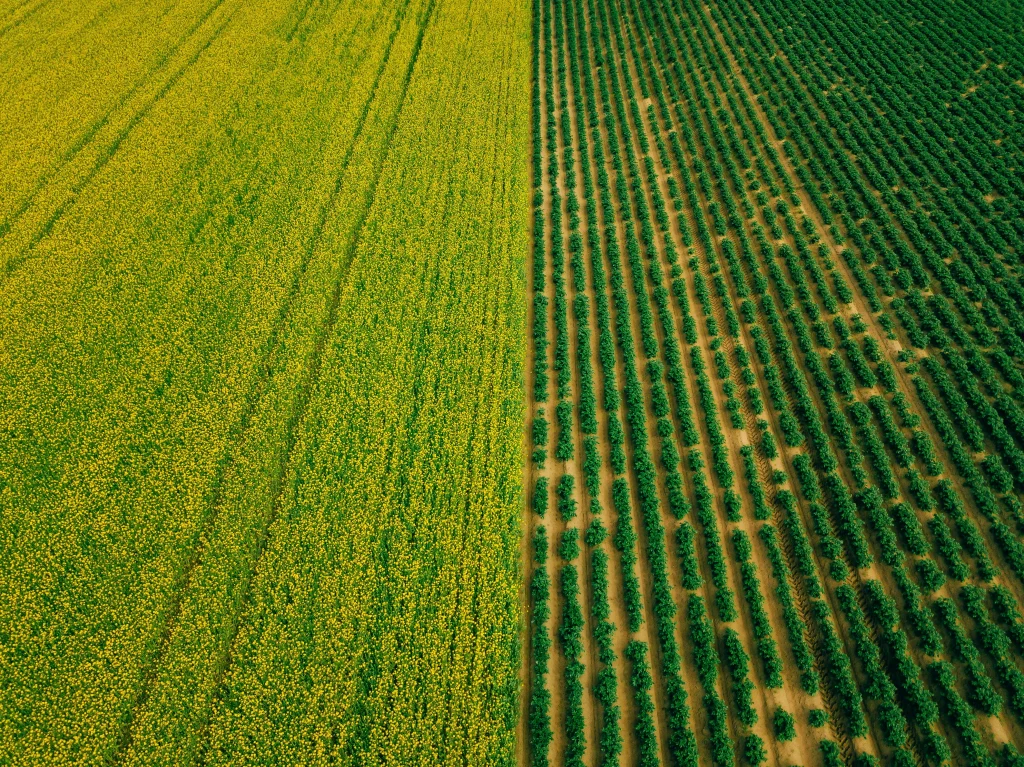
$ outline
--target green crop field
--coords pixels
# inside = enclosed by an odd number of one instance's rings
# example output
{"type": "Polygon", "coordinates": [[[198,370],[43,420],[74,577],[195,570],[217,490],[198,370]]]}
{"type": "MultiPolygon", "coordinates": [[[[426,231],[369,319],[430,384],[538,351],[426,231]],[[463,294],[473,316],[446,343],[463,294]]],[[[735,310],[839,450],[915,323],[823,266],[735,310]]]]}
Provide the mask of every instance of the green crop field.
{"type": "Polygon", "coordinates": [[[1010,0],[218,0],[0,0],[0,765],[331,765],[587,767],[1024,767],[1024,4],[1010,0]]]}
{"type": "Polygon", "coordinates": [[[523,687],[525,763],[532,765],[818,766],[1018,765],[1024,742],[1024,504],[1024,131],[1024,7],[1006,2],[759,0],[538,0],[533,7],[533,255],[530,272],[529,460],[527,654],[533,661],[523,687]]]}

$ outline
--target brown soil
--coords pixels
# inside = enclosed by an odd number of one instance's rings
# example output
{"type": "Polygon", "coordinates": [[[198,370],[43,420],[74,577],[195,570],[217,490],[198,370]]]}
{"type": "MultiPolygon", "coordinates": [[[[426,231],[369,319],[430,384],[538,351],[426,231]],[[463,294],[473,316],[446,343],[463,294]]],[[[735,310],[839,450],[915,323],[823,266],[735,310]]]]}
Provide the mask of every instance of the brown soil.
{"type": "MultiPolygon", "coordinates": [[[[616,627],[613,642],[616,658],[615,668],[617,681],[618,704],[622,712],[620,722],[623,744],[620,761],[628,765],[635,761],[636,744],[632,736],[636,713],[630,686],[628,665],[624,658],[624,651],[631,638],[628,629],[622,571],[622,557],[610,541],[616,527],[611,496],[612,481],[616,478],[610,467],[609,428],[609,415],[602,405],[597,410],[599,444],[602,464],[600,489],[601,523],[608,532],[608,537],[601,547],[609,556],[608,581],[608,595],[611,623],[616,627]]],[[[601,249],[594,253],[584,237],[584,251],[588,268],[586,291],[591,311],[591,325],[595,346],[592,356],[595,396],[603,403],[604,376],[596,348],[598,333],[596,313],[596,297],[592,277],[593,259],[605,259],[601,249]]],[[[585,159],[581,155],[578,141],[581,128],[586,129],[585,121],[579,118],[579,106],[570,87],[569,106],[575,129],[573,133],[577,163],[587,162],[595,178],[598,167],[591,150],[585,159]]],[[[596,221],[590,221],[581,198],[581,216],[584,227],[597,227],[599,232],[603,232],[606,223],[599,207],[596,221]]],[[[617,382],[622,380],[623,360],[617,344],[615,372],[617,382]]],[[[636,637],[650,644],[646,623],[636,637]]],[[[611,321],[614,326],[615,308],[609,305],[611,321]]]]}
{"type": "MultiPolygon", "coordinates": [[[[764,369],[759,360],[752,353],[751,365],[757,377],[762,400],[766,403],[764,417],[768,422],[780,452],[779,459],[759,465],[759,479],[770,499],[774,499],[776,487],[770,474],[777,468],[782,468],[789,478],[789,489],[798,500],[798,507],[805,529],[811,530],[810,515],[806,502],[802,500],[794,480],[793,457],[806,451],[801,448],[789,448],[785,444],[777,414],[771,406],[764,369]]],[[[805,714],[800,718],[806,724],[806,715],[811,708],[827,708],[832,722],[839,721],[837,703],[824,690],[813,698],[807,698],[799,687],[799,674],[793,665],[788,670],[787,683],[796,694],[805,698],[804,704],[796,708],[805,714]]],[[[803,763],[814,763],[820,758],[814,736],[810,735],[811,740],[799,740],[790,745],[790,750],[799,749],[803,763]]],[[[811,625],[808,600],[798,579],[792,591],[800,597],[801,611],[810,630],[811,625]]],[[[834,620],[832,626],[843,642],[848,654],[853,656],[853,646],[842,623],[834,620]]],[[[765,578],[771,578],[771,569],[762,547],[754,549],[758,557],[759,570],[765,578]]],[[[878,755],[879,751],[877,739],[861,739],[856,740],[857,749],[878,755]]],[[[833,727],[830,736],[842,745],[844,752],[852,753],[852,745],[845,737],[842,731],[833,727]]],[[[825,565],[815,551],[815,557],[819,578],[823,584],[827,582],[825,565]]],[[[833,594],[826,589],[825,595],[835,617],[841,614],[833,594]]],[[[748,350],[753,348],[753,340],[745,327],[741,335],[748,350]]],[[[786,633],[780,617],[776,637],[785,637],[786,633]]],[[[780,519],[774,519],[775,526],[781,530],[780,519]]],[[[753,431],[753,424],[748,420],[748,432],[753,431]]],[[[823,666],[819,658],[817,666],[823,666]]],[[[812,643],[816,634],[812,632],[812,643]]]]}
{"type": "MultiPolygon", "coordinates": [[[[565,278],[571,378],[571,399],[574,404],[573,431],[574,457],[562,463],[562,473],[575,476],[574,492],[578,513],[574,519],[564,523],[556,515],[551,518],[553,533],[558,518],[558,534],[551,537],[553,562],[558,557],[557,548],[563,531],[572,528],[578,530],[582,554],[575,562],[578,570],[580,587],[579,600],[584,619],[583,653],[580,659],[586,670],[582,681],[585,690],[593,690],[596,679],[597,649],[591,625],[592,605],[590,556],[581,539],[590,523],[589,497],[586,493],[581,461],[583,437],[577,415],[580,400],[579,385],[577,321],[571,308],[575,294],[568,257],[566,253],[565,278]]],[[[584,694],[584,710],[586,749],[583,759],[588,763],[593,762],[596,752],[598,712],[596,697],[584,694]]],[[[571,86],[568,93],[562,94],[557,76],[555,81],[558,98],[556,102],[556,115],[560,124],[567,120],[575,121],[572,111],[565,111],[562,106],[562,98],[572,99],[571,86]]],[[[582,210],[583,202],[578,186],[571,191],[566,187],[563,163],[558,181],[561,198],[567,202],[570,194],[575,194],[582,210]]],[[[568,209],[566,204],[562,212],[562,240],[567,243],[570,235],[568,209]]],[[[565,147],[561,130],[557,142],[559,158],[564,156],[565,147]]],[[[577,169],[581,160],[579,149],[574,140],[573,154],[577,169]]],[[[591,366],[594,367],[593,349],[589,349],[591,366]]],[[[594,327],[595,319],[591,316],[590,327],[594,327]]]]}
{"type": "MultiPolygon", "coordinates": [[[[624,638],[621,647],[617,647],[617,662],[624,676],[628,676],[629,664],[621,653],[630,637],[643,642],[648,646],[653,680],[652,699],[655,704],[654,718],[661,762],[671,763],[667,748],[667,735],[662,713],[665,706],[664,683],[661,672],[661,652],[654,629],[655,620],[652,608],[652,589],[649,565],[646,553],[648,542],[643,523],[639,515],[639,494],[631,468],[627,473],[631,492],[632,525],[637,534],[637,570],[644,602],[644,621],[636,635],[624,638]]],[[[645,418],[648,424],[655,422],[650,403],[650,389],[644,371],[646,362],[636,343],[633,364],[637,369],[645,395],[645,418]]],[[[626,251],[625,228],[621,208],[617,212],[616,226],[620,253],[620,266],[627,282],[632,285],[628,266],[622,256],[626,251]]],[[[630,289],[630,323],[633,339],[640,339],[639,315],[635,305],[636,293],[630,289]]],[[[611,161],[606,127],[603,120],[600,127],[606,163],[605,169],[613,179],[614,169],[611,161]]],[[[627,436],[625,447],[628,465],[632,468],[634,461],[633,445],[628,435],[628,427],[623,423],[627,436]]],[[[590,34],[591,19],[587,17],[586,37],[590,52],[591,62],[595,59],[590,34]]],[[[616,344],[618,382],[623,381],[621,350],[616,344]]],[[[666,506],[664,487],[659,483],[658,489],[662,508],[666,506]]],[[[617,315],[613,303],[610,307],[613,325],[617,315]]],[[[692,690],[688,690],[690,701],[694,699],[692,690]]],[[[631,690],[628,686],[623,691],[631,695],[631,690]]],[[[594,69],[595,83],[599,73],[594,69]]],[[[621,146],[622,137],[619,133],[618,140],[621,146]]]]}

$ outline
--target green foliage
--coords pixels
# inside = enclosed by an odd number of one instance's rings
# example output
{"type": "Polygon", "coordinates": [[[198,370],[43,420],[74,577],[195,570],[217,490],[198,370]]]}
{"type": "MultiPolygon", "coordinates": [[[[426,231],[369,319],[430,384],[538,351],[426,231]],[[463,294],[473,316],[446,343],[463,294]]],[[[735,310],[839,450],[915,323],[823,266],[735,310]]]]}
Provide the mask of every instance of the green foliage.
{"type": "Polygon", "coordinates": [[[796,738],[795,718],[781,707],[776,709],[772,719],[772,724],[774,733],[777,739],[782,742],[787,742],[796,738]]]}
{"type": "Polygon", "coordinates": [[[561,478],[556,488],[557,503],[557,507],[560,517],[564,521],[568,521],[574,518],[577,512],[577,502],[574,496],[574,477],[570,474],[564,474],[561,478]]]}

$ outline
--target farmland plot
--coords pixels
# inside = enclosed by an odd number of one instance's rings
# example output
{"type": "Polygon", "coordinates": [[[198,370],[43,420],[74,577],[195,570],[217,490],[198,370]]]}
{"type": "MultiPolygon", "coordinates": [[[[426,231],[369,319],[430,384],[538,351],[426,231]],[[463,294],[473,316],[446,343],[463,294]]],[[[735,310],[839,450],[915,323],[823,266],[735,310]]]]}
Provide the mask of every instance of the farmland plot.
{"type": "Polygon", "coordinates": [[[339,0],[335,2],[8,0],[0,3],[0,624],[0,755],[10,764],[233,764],[810,765],[1022,765],[1024,744],[1024,164],[1024,12],[1008,3],[868,0],[531,0],[339,0]]]}
{"type": "Polygon", "coordinates": [[[0,410],[5,444],[0,459],[0,648],[0,753],[13,764],[140,764],[289,763],[500,764],[513,760],[517,667],[517,609],[527,187],[529,15],[512,4],[432,0],[283,4],[221,3],[7,4],[0,23],[0,64],[5,72],[0,247],[0,410]],[[102,54],[129,34],[137,56],[125,61],[102,54]]]}
{"type": "Polygon", "coordinates": [[[1020,268],[1024,239],[1019,153],[1021,84],[1020,14],[1013,10],[926,3],[856,2],[838,8],[811,0],[697,3],[686,0],[543,0],[533,5],[533,256],[530,267],[528,395],[527,617],[524,764],[1015,764],[1024,742],[1021,600],[1024,596],[1024,409],[1020,268]]]}

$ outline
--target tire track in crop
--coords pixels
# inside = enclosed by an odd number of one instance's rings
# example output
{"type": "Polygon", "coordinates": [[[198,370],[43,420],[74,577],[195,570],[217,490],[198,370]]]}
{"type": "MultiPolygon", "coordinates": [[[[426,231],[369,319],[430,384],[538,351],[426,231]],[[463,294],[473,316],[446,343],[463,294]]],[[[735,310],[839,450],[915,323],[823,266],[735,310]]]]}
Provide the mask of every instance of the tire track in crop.
{"type": "Polygon", "coordinates": [[[289,27],[285,35],[285,41],[291,43],[300,30],[305,24],[312,10],[316,0],[305,0],[294,21],[289,27]]]}
{"type": "MultiPolygon", "coordinates": [[[[151,98],[136,111],[108,145],[103,148],[93,164],[82,177],[72,183],[67,198],[52,212],[19,252],[0,267],[0,286],[22,265],[31,259],[31,253],[42,240],[46,238],[67,210],[76,203],[82,191],[104,169],[136,127],[163,99],[222,34],[243,4],[238,1],[214,28],[211,34],[166,81],[151,98]]],[[[0,224],[0,244],[4,241],[13,228],[49,183],[85,149],[108,122],[115,111],[124,104],[149,81],[153,74],[184,46],[196,31],[223,6],[226,0],[216,0],[208,11],[160,62],[157,66],[140,79],[121,100],[87,130],[64,156],[56,168],[42,177],[17,210],[0,224]]]]}
{"type": "MultiPolygon", "coordinates": [[[[212,4],[155,64],[137,80],[133,86],[127,91],[99,118],[91,124],[65,152],[56,164],[39,178],[35,186],[26,196],[16,210],[0,221],[0,242],[4,238],[48,183],[82,151],[108,122],[113,114],[120,108],[152,78],[192,38],[203,24],[224,4],[225,0],[215,0],[212,4]]],[[[4,33],[1,29],[0,36],[4,33]]]]}
{"type": "MultiPolygon", "coordinates": [[[[337,172],[334,186],[327,201],[321,209],[308,246],[300,261],[278,315],[271,329],[263,358],[257,367],[258,377],[246,398],[242,414],[228,439],[228,445],[234,445],[243,440],[250,427],[253,414],[265,394],[266,386],[280,349],[280,333],[286,322],[304,276],[322,237],[328,217],[334,208],[355,148],[361,136],[390,56],[391,50],[409,4],[407,0],[397,15],[394,29],[367,99],[360,114],[352,140],[337,172]]],[[[213,527],[221,508],[223,479],[234,458],[230,449],[218,464],[212,486],[211,499],[206,516],[200,523],[193,555],[180,578],[182,584],[174,590],[174,596],[158,646],[146,672],[139,694],[131,706],[117,746],[109,762],[117,764],[130,749],[138,713],[144,707],[179,618],[195,570],[202,561],[209,532],[213,527]]],[[[274,517],[279,509],[282,480],[296,436],[298,419],[293,417],[288,430],[288,441],[275,482],[274,517]]],[[[336,315],[336,305],[348,264],[344,263],[337,279],[329,322],[332,328],[336,315]]],[[[329,330],[318,341],[314,359],[318,371],[318,358],[329,330]]],[[[302,412],[308,400],[310,385],[299,399],[302,412]]],[[[261,541],[272,523],[272,519],[263,526],[261,541]]],[[[252,572],[264,550],[261,542],[252,572]]],[[[369,202],[357,230],[361,229],[369,208],[369,202]]],[[[249,589],[247,585],[243,593],[247,596],[249,589]]],[[[247,600],[244,596],[239,610],[247,600]]]]}
{"type": "MultiPolygon", "coordinates": [[[[404,348],[421,350],[430,347],[433,317],[427,308],[437,305],[456,283],[486,285],[486,295],[478,307],[480,329],[496,327],[502,312],[498,311],[502,301],[501,281],[492,278],[498,268],[493,262],[496,238],[493,219],[488,228],[486,255],[462,270],[454,262],[431,270],[428,262],[416,273],[420,281],[417,306],[410,310],[415,324],[404,348]]],[[[478,449],[479,441],[490,446],[490,431],[484,426],[485,414],[495,418],[495,408],[487,396],[507,359],[502,360],[504,349],[495,339],[488,345],[481,345],[466,366],[477,374],[468,389],[476,392],[464,436],[463,463],[455,476],[471,488],[478,487],[492,465],[474,460],[481,455],[492,455],[491,449],[478,449]]],[[[479,537],[484,525],[481,516],[471,517],[472,501],[459,503],[461,516],[452,521],[458,533],[456,560],[459,564],[450,593],[453,604],[448,625],[463,626],[462,617],[480,615],[480,583],[474,575],[482,567],[479,537]]],[[[402,421],[400,433],[416,442],[416,436],[430,431],[435,409],[427,399],[440,386],[440,368],[419,365],[410,382],[414,404],[402,421]]],[[[472,736],[453,714],[460,709],[459,683],[466,680],[453,678],[448,683],[447,725],[437,738],[442,745],[438,755],[439,762],[447,762],[450,752],[459,754],[463,762],[472,763],[465,753],[472,736]]],[[[471,617],[472,629],[452,631],[447,661],[456,667],[459,654],[473,659],[463,663],[462,671],[471,677],[480,656],[481,631],[471,617]]],[[[404,526],[395,516],[393,505],[386,508],[378,520],[380,536],[373,544],[379,559],[407,544],[404,526]]],[[[394,686],[396,665],[370,663],[370,670],[357,661],[362,690],[371,690],[385,686],[394,686]]],[[[439,221],[457,219],[462,201],[449,186],[439,221]]],[[[404,474],[400,450],[388,449],[383,476],[392,478],[404,474]]],[[[347,716],[364,721],[373,714],[365,696],[355,701],[347,716]]],[[[430,596],[417,592],[407,608],[417,616],[422,615],[424,602],[429,604],[430,596]]],[[[367,733],[346,747],[358,753],[368,753],[372,736],[367,733]]],[[[372,634],[369,623],[360,628],[354,641],[365,648],[372,634]]],[[[498,173],[492,176],[487,207],[493,211],[498,190],[498,173]]],[[[378,583],[376,599],[390,601],[390,589],[378,583]]],[[[391,732],[392,722],[375,721],[371,728],[391,732]]],[[[303,667],[309,660],[310,643],[300,657],[303,667]]],[[[397,432],[388,435],[389,449],[395,445],[397,432]]],[[[489,118],[496,124],[502,122],[496,110],[489,118]]],[[[403,654],[410,652],[400,639],[403,654]]],[[[494,156],[501,149],[495,140],[494,156]]],[[[489,166],[495,168],[495,156],[489,166]]],[[[408,640],[417,641],[414,633],[408,640]]]]}
{"type": "MultiPolygon", "coordinates": [[[[504,316],[502,306],[514,301],[513,295],[503,294],[502,280],[493,278],[507,269],[511,250],[503,250],[493,218],[488,225],[485,255],[462,270],[451,269],[447,283],[438,264],[431,272],[429,258],[420,277],[422,284],[416,316],[423,321],[417,323],[407,346],[412,350],[431,347],[432,316],[419,313],[438,302],[441,294],[449,294],[458,279],[485,286],[485,295],[477,307],[480,329],[496,329],[504,316]],[[506,260],[499,265],[494,257],[503,253],[506,260]]],[[[492,455],[490,422],[499,416],[500,408],[488,396],[496,382],[504,378],[500,371],[510,363],[507,351],[492,333],[484,332],[492,341],[477,348],[468,368],[477,372],[470,390],[475,392],[464,440],[464,467],[458,477],[473,489],[492,473],[493,464],[474,460],[481,455],[492,455]],[[488,447],[483,450],[476,448],[481,441],[488,447]]],[[[460,532],[456,560],[460,563],[452,592],[454,605],[450,618],[457,626],[463,617],[480,615],[480,583],[474,575],[482,565],[479,537],[483,529],[483,517],[469,515],[474,503],[468,501],[459,504],[462,516],[455,525],[460,532]]],[[[434,415],[434,407],[417,395],[438,389],[440,373],[420,365],[412,382],[415,404],[405,421],[403,432],[416,438],[434,415]]],[[[464,665],[463,670],[471,678],[481,657],[480,643],[486,640],[475,621],[470,617],[473,627],[464,631],[454,631],[448,644],[448,663],[456,664],[461,636],[464,652],[473,659],[464,665]]],[[[511,100],[500,91],[494,98],[493,104],[504,104],[503,108],[491,108],[487,116],[493,145],[490,162],[483,167],[496,168],[501,147],[498,138],[499,125],[508,125],[511,100]]],[[[467,728],[456,719],[438,737],[446,748],[459,749],[463,761],[471,761],[464,750],[473,737],[467,728]]],[[[491,174],[486,208],[508,207],[506,187],[499,183],[500,173],[491,174]]],[[[449,188],[440,220],[452,220],[459,212],[460,202],[449,188]]],[[[458,687],[460,680],[449,681],[447,713],[450,717],[459,704],[458,687]]],[[[398,451],[389,450],[386,475],[399,474],[392,462],[398,457],[398,451]]],[[[419,593],[414,600],[417,616],[428,597],[419,593]]],[[[357,718],[366,716],[365,701],[357,701],[357,718]]],[[[385,539],[375,544],[379,552],[387,552],[391,547],[385,539]]],[[[370,686],[365,668],[361,673],[364,689],[370,686]]],[[[438,759],[451,758],[443,748],[438,759]]],[[[460,77],[458,85],[465,88],[465,77],[460,77]]],[[[361,631],[359,641],[366,641],[366,632],[361,631]]],[[[507,60],[499,68],[507,69],[507,60]]],[[[386,674],[393,675],[393,667],[386,674]]]]}
{"type": "MultiPolygon", "coordinates": [[[[304,421],[308,405],[321,373],[325,348],[337,322],[342,290],[358,242],[369,215],[405,102],[412,77],[427,29],[433,16],[435,0],[430,0],[424,15],[402,83],[398,106],[391,120],[366,201],[336,275],[330,301],[327,319],[321,330],[307,368],[306,377],[301,386],[294,411],[289,419],[286,432],[285,449],[280,457],[274,482],[275,492],[270,513],[259,531],[257,551],[250,570],[243,584],[238,608],[231,626],[228,648],[214,681],[214,690],[219,689],[233,656],[241,617],[250,599],[253,582],[268,541],[268,532],[280,514],[283,500],[283,484],[297,441],[300,427],[304,421]]],[[[323,224],[319,225],[309,249],[310,256],[318,245],[324,226],[342,186],[343,172],[338,174],[334,192],[322,215],[323,224]]],[[[198,740],[201,750],[196,763],[206,764],[205,740],[209,729],[209,712],[198,740]]],[[[372,96],[368,101],[365,112],[369,112],[372,96]]],[[[397,37],[399,23],[392,38],[397,37]]],[[[351,155],[351,149],[346,159],[346,165],[351,155]]],[[[359,128],[365,123],[365,114],[359,128]]]]}
{"type": "MultiPolygon", "coordinates": [[[[413,266],[421,286],[414,292],[416,303],[408,310],[414,325],[404,346],[408,349],[430,350],[437,345],[430,342],[434,314],[428,309],[463,284],[486,285],[486,296],[479,307],[481,328],[495,328],[502,316],[499,306],[515,302],[514,295],[503,294],[500,280],[493,279],[495,274],[507,274],[507,266],[499,267],[492,259],[496,246],[493,220],[487,238],[487,256],[464,268],[460,263],[439,263],[431,270],[429,257],[413,266]]],[[[463,661],[462,672],[472,678],[482,657],[480,644],[487,641],[471,616],[479,615],[481,585],[473,574],[481,567],[479,540],[483,518],[471,515],[473,502],[459,502],[461,516],[451,522],[458,533],[454,558],[459,564],[451,593],[453,604],[448,625],[456,627],[472,625],[470,641],[465,638],[466,631],[455,631],[448,645],[448,662],[456,666],[459,656],[474,658],[467,664],[463,661]]],[[[479,463],[474,457],[493,454],[490,449],[479,450],[480,441],[489,446],[492,433],[484,427],[484,413],[497,418],[495,405],[488,400],[493,380],[503,378],[496,370],[509,363],[505,347],[494,338],[463,363],[477,374],[468,389],[476,393],[465,433],[464,463],[451,481],[477,488],[491,470],[492,462],[479,463]]],[[[401,433],[416,443],[437,410],[428,393],[439,388],[439,368],[414,367],[410,383],[414,404],[402,421],[401,433]]],[[[466,708],[459,692],[462,678],[449,682],[446,724],[438,738],[443,745],[436,756],[440,764],[459,756],[462,763],[474,763],[466,744],[472,742],[472,733],[459,723],[458,713],[466,708]]],[[[372,690],[376,705],[393,694],[397,666],[393,657],[380,662],[379,651],[368,650],[369,660],[355,659],[361,690],[372,690]]],[[[381,532],[373,543],[377,560],[407,545],[405,525],[396,517],[393,504],[382,509],[377,524],[381,532]]],[[[394,724],[373,719],[372,732],[362,732],[346,745],[350,752],[365,753],[374,742],[387,741],[394,724]]],[[[392,479],[405,473],[393,435],[389,437],[383,476],[392,479]]],[[[439,221],[458,219],[462,201],[457,188],[449,183],[439,221]]],[[[369,646],[378,623],[392,625],[379,615],[359,627],[353,640],[362,653],[369,646]]],[[[365,721],[377,711],[364,696],[356,700],[346,714],[352,720],[365,721]]],[[[430,598],[417,593],[408,608],[418,617],[430,598]]],[[[378,583],[376,601],[390,603],[393,595],[389,586],[378,583]]],[[[509,123],[495,109],[488,118],[495,136],[500,125],[509,123]]],[[[494,210],[500,175],[491,177],[489,209],[494,210]]],[[[403,634],[398,641],[404,658],[409,652],[403,634]]],[[[300,657],[300,666],[309,661],[310,643],[300,657]]],[[[506,115],[511,101],[498,96],[494,103],[504,103],[506,115]]],[[[466,78],[460,77],[453,89],[465,89],[466,78]]],[[[501,147],[495,137],[493,166],[501,147]]],[[[402,713],[408,717],[408,708],[402,705],[402,713]]],[[[415,716],[430,716],[428,711],[415,716]]]]}
{"type": "Polygon", "coordinates": [[[9,6],[0,11],[0,15],[6,19],[14,16],[26,6],[30,4],[33,0],[15,0],[15,2],[9,4],[5,3],[3,4],[9,6]]]}
{"type": "Polygon", "coordinates": [[[0,29],[0,38],[3,38],[6,34],[19,26],[29,18],[48,4],[49,0],[40,0],[33,6],[25,10],[25,7],[31,4],[32,0],[23,0],[7,13],[9,19],[0,29]]]}

